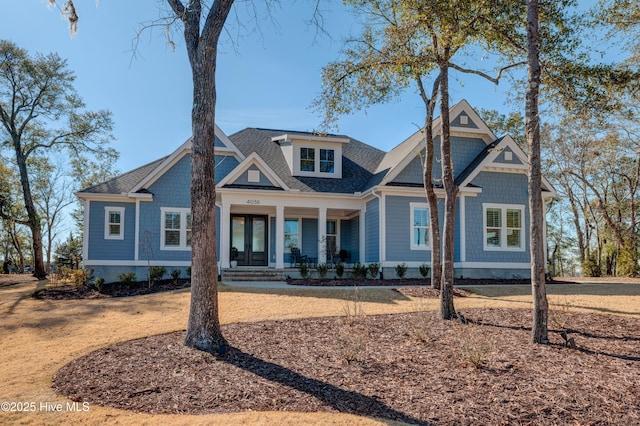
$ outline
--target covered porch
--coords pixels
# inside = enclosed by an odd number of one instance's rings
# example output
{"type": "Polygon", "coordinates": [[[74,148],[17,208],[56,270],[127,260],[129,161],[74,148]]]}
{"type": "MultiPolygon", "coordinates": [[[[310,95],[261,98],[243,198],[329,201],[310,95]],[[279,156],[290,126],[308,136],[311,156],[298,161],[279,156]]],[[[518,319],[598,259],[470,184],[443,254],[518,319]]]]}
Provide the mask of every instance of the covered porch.
{"type": "Polygon", "coordinates": [[[230,268],[232,259],[242,268],[273,268],[281,270],[295,267],[295,257],[291,254],[297,250],[312,265],[335,261],[341,250],[347,253],[351,263],[364,262],[365,227],[364,202],[350,194],[343,197],[311,197],[306,194],[280,194],[269,197],[243,192],[239,194],[223,193],[218,204],[220,220],[219,235],[219,247],[220,269],[230,268]]]}

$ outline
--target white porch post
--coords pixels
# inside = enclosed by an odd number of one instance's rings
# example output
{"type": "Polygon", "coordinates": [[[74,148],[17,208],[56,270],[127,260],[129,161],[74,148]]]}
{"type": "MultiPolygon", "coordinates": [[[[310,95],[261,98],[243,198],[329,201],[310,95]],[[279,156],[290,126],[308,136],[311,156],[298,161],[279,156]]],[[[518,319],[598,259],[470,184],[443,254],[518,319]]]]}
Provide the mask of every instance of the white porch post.
{"type": "Polygon", "coordinates": [[[359,263],[364,264],[366,259],[365,254],[366,243],[365,232],[365,209],[361,209],[359,219],[359,263]]]}
{"type": "Polygon", "coordinates": [[[276,206],[276,210],[275,249],[276,269],[284,269],[284,206],[276,206]]]}
{"type": "Polygon", "coordinates": [[[223,203],[220,207],[220,213],[221,217],[220,224],[221,229],[217,230],[220,234],[220,254],[219,252],[220,266],[222,268],[229,268],[230,266],[229,260],[230,234],[230,215],[231,205],[223,203]]]}
{"type": "Polygon", "coordinates": [[[327,209],[322,207],[318,209],[318,264],[326,263],[326,255],[327,257],[326,248],[326,235],[327,209]]]}

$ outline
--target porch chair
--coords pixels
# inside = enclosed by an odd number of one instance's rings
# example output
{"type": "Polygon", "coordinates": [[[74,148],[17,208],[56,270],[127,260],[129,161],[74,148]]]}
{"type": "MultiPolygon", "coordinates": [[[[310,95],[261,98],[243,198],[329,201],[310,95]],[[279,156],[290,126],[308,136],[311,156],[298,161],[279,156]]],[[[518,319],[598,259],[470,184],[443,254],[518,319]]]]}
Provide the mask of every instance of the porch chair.
{"type": "Polygon", "coordinates": [[[290,267],[295,267],[300,263],[308,263],[308,256],[306,255],[301,255],[300,249],[295,247],[291,247],[290,260],[290,267]]]}

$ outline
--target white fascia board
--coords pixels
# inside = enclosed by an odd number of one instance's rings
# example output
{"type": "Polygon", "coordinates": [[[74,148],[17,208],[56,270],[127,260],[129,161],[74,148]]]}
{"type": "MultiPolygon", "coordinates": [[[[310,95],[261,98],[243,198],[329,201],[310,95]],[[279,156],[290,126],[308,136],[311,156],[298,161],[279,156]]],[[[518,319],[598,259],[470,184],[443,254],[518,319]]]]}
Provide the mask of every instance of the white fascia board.
{"type": "Polygon", "coordinates": [[[132,188],[130,192],[136,192],[150,185],[154,182],[176,163],[180,159],[185,155],[191,151],[191,138],[190,138],[171,154],[155,169],[150,173],[136,185],[132,188]]]}
{"type": "Polygon", "coordinates": [[[91,193],[87,193],[77,192],[73,194],[78,198],[82,200],[89,201],[94,201],[117,202],[133,203],[136,201],[130,197],[126,194],[113,194],[91,193]]]}
{"type": "Polygon", "coordinates": [[[362,195],[348,194],[324,193],[308,193],[298,192],[276,191],[271,190],[265,191],[257,191],[253,189],[227,188],[218,188],[217,193],[221,195],[223,205],[246,205],[248,199],[260,202],[252,205],[269,206],[299,207],[308,208],[322,208],[320,207],[347,209],[362,209],[364,202],[362,195]]]}
{"type": "Polygon", "coordinates": [[[215,135],[222,141],[226,148],[219,148],[221,147],[216,148],[216,151],[225,152],[232,152],[236,154],[240,161],[244,160],[245,157],[222,130],[221,130],[216,123],[215,128],[215,135]]]}
{"type": "MultiPolygon", "coordinates": [[[[449,109],[450,118],[455,119],[460,113],[465,112],[474,123],[478,125],[477,129],[471,128],[450,126],[451,135],[462,136],[473,136],[482,138],[487,144],[489,144],[497,139],[496,135],[493,132],[486,124],[471,105],[464,99],[463,99],[449,109]]],[[[441,115],[434,120],[432,128],[434,137],[442,134],[442,129],[441,124],[442,122],[441,115]]]]}
{"type": "Polygon", "coordinates": [[[233,170],[217,183],[217,188],[221,188],[225,185],[231,183],[237,179],[252,165],[256,165],[265,175],[274,186],[278,186],[286,190],[290,189],[268,165],[258,154],[254,152],[247,157],[233,170]]]}
{"type": "Polygon", "coordinates": [[[286,134],[270,138],[274,142],[280,141],[291,142],[298,140],[301,141],[320,142],[339,143],[346,144],[350,143],[350,139],[342,137],[330,136],[315,135],[289,134],[285,133],[286,134]]]}

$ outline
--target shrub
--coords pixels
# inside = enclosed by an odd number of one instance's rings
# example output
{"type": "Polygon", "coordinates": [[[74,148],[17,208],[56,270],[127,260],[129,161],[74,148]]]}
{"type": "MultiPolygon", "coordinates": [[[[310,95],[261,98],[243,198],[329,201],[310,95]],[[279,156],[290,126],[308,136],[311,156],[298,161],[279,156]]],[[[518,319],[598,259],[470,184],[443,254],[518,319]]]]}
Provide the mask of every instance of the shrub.
{"type": "Polygon", "coordinates": [[[152,282],[158,280],[162,279],[162,278],[167,272],[167,271],[166,267],[162,266],[152,266],[150,267],[149,268],[149,278],[152,282]]]}
{"type": "Polygon", "coordinates": [[[422,277],[424,278],[428,278],[430,273],[431,267],[425,263],[423,263],[423,264],[419,266],[419,271],[422,277]]]}
{"type": "Polygon", "coordinates": [[[359,262],[358,262],[354,264],[352,271],[352,277],[355,279],[362,279],[366,278],[367,272],[367,267],[359,262]]]}
{"type": "Polygon", "coordinates": [[[370,263],[368,266],[368,271],[371,278],[377,278],[379,273],[380,267],[380,265],[379,264],[374,262],[375,263],[370,263]]]}
{"type": "Polygon", "coordinates": [[[323,279],[326,275],[328,270],[328,265],[325,263],[319,263],[317,267],[319,277],[323,279]]]}
{"type": "Polygon", "coordinates": [[[177,269],[175,269],[171,271],[170,275],[173,281],[177,281],[180,277],[181,275],[181,271],[177,269]]]}
{"type": "Polygon", "coordinates": [[[601,271],[596,259],[592,253],[588,258],[583,261],[582,266],[582,275],[586,277],[601,277],[601,271]]]}
{"type": "Polygon", "coordinates": [[[132,272],[128,272],[126,273],[122,273],[118,275],[118,278],[120,282],[127,284],[133,283],[133,282],[137,281],[136,274],[132,272]]]}
{"type": "Polygon", "coordinates": [[[300,274],[303,279],[305,279],[307,278],[309,274],[309,270],[308,266],[306,262],[301,262],[298,269],[300,274]]]}
{"type": "Polygon", "coordinates": [[[402,278],[405,276],[408,268],[406,264],[407,263],[402,263],[395,266],[395,269],[397,277],[401,279],[402,278]]]}
{"type": "Polygon", "coordinates": [[[186,268],[185,272],[188,277],[192,277],[191,276],[192,269],[190,265],[189,267],[186,268]]]}
{"type": "Polygon", "coordinates": [[[101,277],[95,278],[94,283],[94,284],[97,290],[101,292],[104,284],[105,283],[105,279],[101,277]]]}
{"type": "Polygon", "coordinates": [[[342,278],[344,271],[345,268],[344,263],[340,262],[339,261],[336,265],[336,275],[338,278],[342,278]]]}

